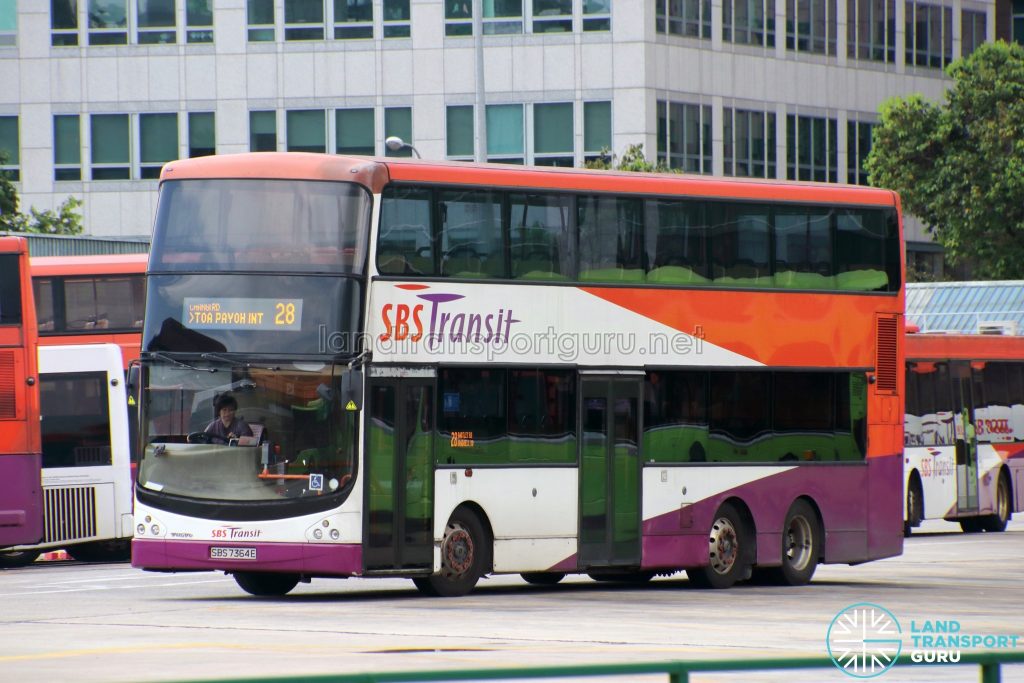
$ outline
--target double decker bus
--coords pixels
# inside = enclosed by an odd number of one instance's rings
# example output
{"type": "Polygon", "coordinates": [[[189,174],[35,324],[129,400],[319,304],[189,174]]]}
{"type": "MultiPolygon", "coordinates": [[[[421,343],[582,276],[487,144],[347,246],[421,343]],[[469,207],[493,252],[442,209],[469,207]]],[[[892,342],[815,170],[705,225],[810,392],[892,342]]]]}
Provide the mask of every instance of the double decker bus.
{"type": "Polygon", "coordinates": [[[1024,337],[980,334],[931,334],[910,332],[906,338],[906,392],[904,490],[905,508],[905,533],[909,534],[926,519],[942,519],[958,522],[964,532],[1003,531],[1014,512],[1024,510],[1024,337]]]}
{"type": "Polygon", "coordinates": [[[41,346],[38,351],[39,365],[40,419],[36,421],[42,444],[43,533],[41,537],[0,551],[0,567],[20,567],[35,561],[41,553],[62,549],[73,559],[92,562],[129,560],[132,534],[133,475],[131,458],[129,416],[121,347],[111,343],[81,345],[41,346]]]}
{"type": "Polygon", "coordinates": [[[30,280],[27,241],[18,237],[0,237],[0,548],[38,541],[42,535],[41,451],[39,429],[39,390],[37,382],[36,337],[36,320],[30,280]]]}
{"type": "Polygon", "coordinates": [[[148,254],[104,255],[36,257],[31,258],[31,273],[39,327],[39,343],[45,346],[56,345],[110,343],[117,344],[122,350],[124,370],[139,356],[145,298],[145,273],[148,254]]]}
{"type": "Polygon", "coordinates": [[[136,494],[132,565],[153,571],[223,570],[252,595],[280,595],[315,577],[408,576],[424,594],[466,594],[486,574],[520,574],[531,583],[555,583],[568,573],[638,581],[684,569],[694,583],[723,589],[753,576],[803,585],[823,563],[858,563],[902,552],[903,276],[899,199],[892,191],[853,187],[272,152],[175,161],[164,168],[150,261],[142,359],[142,452],[136,494]]]}

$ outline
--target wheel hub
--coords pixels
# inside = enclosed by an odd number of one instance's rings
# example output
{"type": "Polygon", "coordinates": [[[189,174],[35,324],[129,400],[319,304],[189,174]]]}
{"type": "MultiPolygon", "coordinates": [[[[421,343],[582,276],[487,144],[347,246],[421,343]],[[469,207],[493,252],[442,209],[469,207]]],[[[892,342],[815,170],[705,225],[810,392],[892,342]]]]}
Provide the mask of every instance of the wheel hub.
{"type": "Polygon", "coordinates": [[[445,537],[442,549],[442,554],[445,566],[453,575],[461,575],[469,571],[473,564],[474,558],[474,551],[472,538],[468,531],[460,526],[450,527],[445,537]]]}
{"type": "Polygon", "coordinates": [[[732,569],[738,556],[739,544],[736,530],[732,523],[724,517],[714,522],[709,539],[710,565],[716,573],[725,574],[732,569]]]}

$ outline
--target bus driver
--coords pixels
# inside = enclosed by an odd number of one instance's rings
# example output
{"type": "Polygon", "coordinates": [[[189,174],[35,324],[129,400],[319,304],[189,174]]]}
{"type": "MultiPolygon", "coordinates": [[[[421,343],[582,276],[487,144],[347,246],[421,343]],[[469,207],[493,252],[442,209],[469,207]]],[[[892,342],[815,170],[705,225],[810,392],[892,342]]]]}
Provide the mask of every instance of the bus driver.
{"type": "Polygon", "coordinates": [[[236,399],[230,394],[225,393],[217,398],[214,405],[217,416],[207,427],[204,431],[210,436],[213,443],[222,443],[227,444],[233,439],[244,436],[253,436],[253,431],[247,423],[240,418],[236,418],[236,413],[238,406],[236,399]]]}

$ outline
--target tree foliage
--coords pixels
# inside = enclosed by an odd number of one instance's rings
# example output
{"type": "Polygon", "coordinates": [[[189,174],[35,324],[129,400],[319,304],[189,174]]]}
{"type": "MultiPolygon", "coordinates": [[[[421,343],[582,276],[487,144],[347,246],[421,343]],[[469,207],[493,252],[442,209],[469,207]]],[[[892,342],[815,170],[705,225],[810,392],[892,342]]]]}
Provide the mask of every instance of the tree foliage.
{"type": "Polygon", "coordinates": [[[929,102],[918,95],[888,100],[881,106],[881,123],[875,129],[872,150],[865,164],[872,184],[898,191],[906,211],[922,219],[952,262],[971,261],[979,278],[1024,279],[1024,46],[1001,42],[984,44],[970,56],[947,66],[947,74],[953,81],[943,104],[929,102]]]}
{"type": "MultiPolygon", "coordinates": [[[[56,210],[39,210],[30,206],[28,215],[19,211],[20,201],[14,184],[6,174],[0,172],[0,230],[19,232],[64,235],[78,235],[83,231],[82,217],[78,211],[82,204],[81,200],[70,195],[56,210]]],[[[0,153],[0,165],[4,164],[4,156],[0,153]]]]}
{"type": "Polygon", "coordinates": [[[616,156],[605,148],[599,158],[586,162],[585,167],[590,169],[630,171],[639,172],[680,172],[675,169],[671,169],[662,162],[654,163],[647,160],[643,151],[643,143],[628,145],[616,164],[616,156]]]}

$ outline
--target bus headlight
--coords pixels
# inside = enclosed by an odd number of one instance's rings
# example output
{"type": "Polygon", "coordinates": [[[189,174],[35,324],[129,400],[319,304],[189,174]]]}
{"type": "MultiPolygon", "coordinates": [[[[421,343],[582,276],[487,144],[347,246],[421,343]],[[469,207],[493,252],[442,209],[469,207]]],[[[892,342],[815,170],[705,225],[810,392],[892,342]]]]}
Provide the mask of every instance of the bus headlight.
{"type": "Polygon", "coordinates": [[[313,534],[314,539],[319,540],[323,539],[323,533],[321,529],[317,528],[313,530],[313,534]]]}

